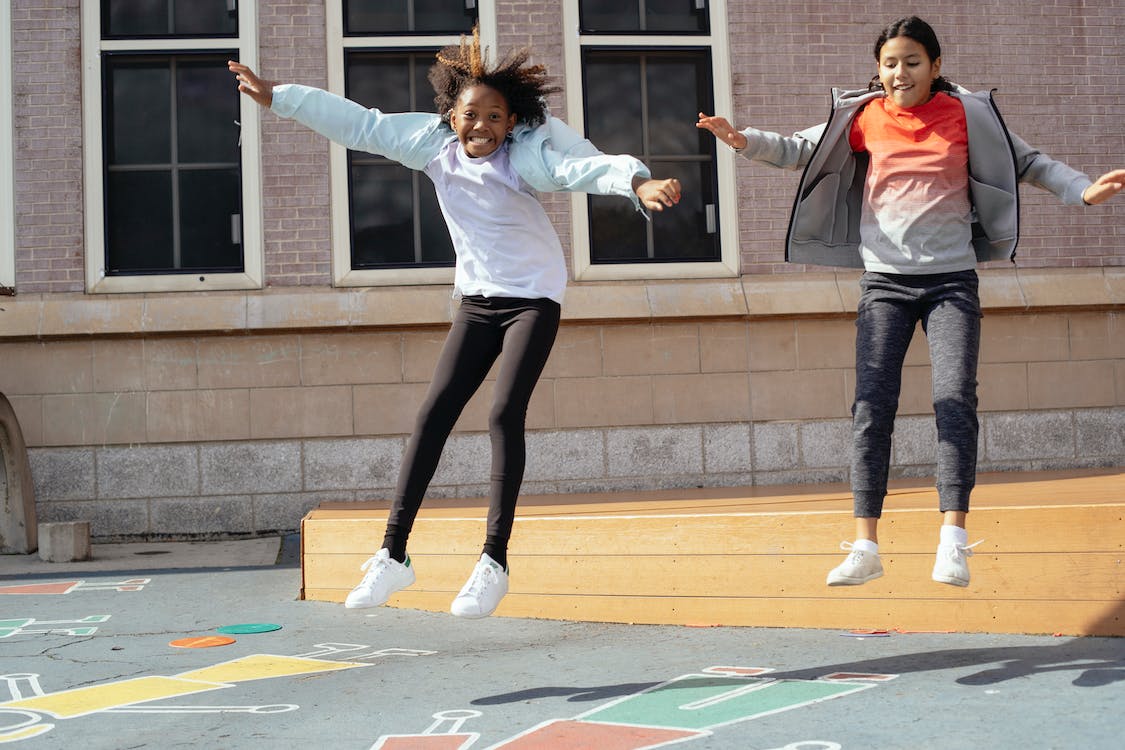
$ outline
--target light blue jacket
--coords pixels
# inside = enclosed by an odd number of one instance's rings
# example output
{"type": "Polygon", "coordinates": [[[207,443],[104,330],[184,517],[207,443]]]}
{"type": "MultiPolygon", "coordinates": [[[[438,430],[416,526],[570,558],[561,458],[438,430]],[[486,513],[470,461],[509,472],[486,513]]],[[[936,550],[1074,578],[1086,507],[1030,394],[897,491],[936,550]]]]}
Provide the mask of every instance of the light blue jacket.
{"type": "MultiPolygon", "coordinates": [[[[777,167],[804,170],[791,215],[786,244],[786,261],[831,266],[862,267],[859,226],[864,183],[867,172],[867,155],[853,152],[849,142],[850,124],[867,103],[884,95],[880,92],[833,90],[833,108],[828,122],[788,137],[751,128],[742,131],[749,141],[741,156],[777,167]]],[[[964,104],[969,142],[970,197],[973,207],[972,243],[978,261],[1014,259],[1019,230],[1018,182],[1027,182],[1055,194],[1066,205],[1083,205],[1082,194],[1093,182],[1084,174],[1048,157],[1008,131],[989,92],[973,93],[959,87],[951,94],[964,104]]]]}
{"type": "MultiPolygon", "coordinates": [[[[456,134],[436,113],[384,113],[376,109],[368,109],[350,100],[316,88],[293,84],[274,86],[271,110],[280,116],[293,119],[346,148],[378,154],[415,170],[422,170],[456,134]]],[[[630,199],[637,210],[645,212],[632,186],[634,176],[651,177],[650,171],[640,160],[628,155],[606,155],[559,119],[549,117],[546,123],[534,127],[518,122],[513,131],[509,153],[511,164],[522,179],[539,192],[567,191],[620,196],[630,199]]]]}

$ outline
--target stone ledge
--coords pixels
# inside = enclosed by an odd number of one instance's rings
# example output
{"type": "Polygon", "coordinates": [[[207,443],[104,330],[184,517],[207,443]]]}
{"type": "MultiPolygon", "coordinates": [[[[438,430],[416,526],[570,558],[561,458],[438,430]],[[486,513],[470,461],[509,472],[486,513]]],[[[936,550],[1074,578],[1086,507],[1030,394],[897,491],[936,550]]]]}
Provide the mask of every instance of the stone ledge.
{"type": "MultiPolygon", "coordinates": [[[[284,331],[395,328],[449,324],[455,308],[448,285],[352,288],[275,288],[257,291],[127,295],[41,294],[0,298],[0,341],[101,336],[249,333],[284,331]]],[[[774,317],[832,317],[853,315],[858,297],[858,271],[743,276],[737,279],[652,281],[572,282],[563,313],[564,322],[667,321],[690,319],[766,319],[774,317]]],[[[982,303],[986,310],[1110,309],[1125,306],[1125,267],[981,269],[982,303]]]]}

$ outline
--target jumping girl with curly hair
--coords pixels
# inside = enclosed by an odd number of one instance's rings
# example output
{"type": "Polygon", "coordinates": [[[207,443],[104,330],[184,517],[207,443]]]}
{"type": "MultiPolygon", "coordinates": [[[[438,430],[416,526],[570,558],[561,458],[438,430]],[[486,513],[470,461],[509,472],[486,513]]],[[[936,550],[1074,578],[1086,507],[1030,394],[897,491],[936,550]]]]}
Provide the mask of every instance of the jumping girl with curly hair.
{"type": "Polygon", "coordinates": [[[494,65],[486,64],[476,29],[471,38],[441,51],[429,73],[439,114],[413,113],[386,114],[316,88],[264,81],[245,65],[229,62],[241,91],[282,117],[292,118],[347,148],[381,154],[431,178],[456,251],[455,292],[462,297],[405,453],[382,547],[362,565],[365,575],[344,602],[347,608],[375,607],[415,581],[415,571],[406,552],[407,539],[446,441],[461,412],[502,353],[489,420],[492,455],[489,514],[481,557],[450,609],[454,615],[472,618],[490,616],[508,590],[507,549],[525,465],[525,421],[529,400],[554,344],[568,275],[562,246],[534,191],[566,191],[625,196],[638,208],[660,211],[679,202],[681,188],[677,179],[653,180],[647,167],[633,156],[601,154],[590,142],[547,113],[544,97],[552,92],[544,66],[527,64],[531,52],[521,48],[494,65]]]}

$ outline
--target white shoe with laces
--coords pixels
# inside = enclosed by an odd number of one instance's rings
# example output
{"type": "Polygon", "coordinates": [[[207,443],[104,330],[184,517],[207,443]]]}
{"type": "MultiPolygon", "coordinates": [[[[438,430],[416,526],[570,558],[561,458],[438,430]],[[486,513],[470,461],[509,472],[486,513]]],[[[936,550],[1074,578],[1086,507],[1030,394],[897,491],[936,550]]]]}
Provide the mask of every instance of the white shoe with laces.
{"type": "Polygon", "coordinates": [[[450,612],[456,616],[471,619],[483,618],[492,614],[508,591],[509,583],[508,572],[487,554],[482,554],[469,579],[451,605],[450,612]]]}
{"type": "Polygon", "coordinates": [[[860,585],[883,575],[883,567],[877,552],[868,552],[856,549],[852,543],[845,541],[841,543],[841,549],[851,552],[845,561],[830,571],[826,582],[828,586],[860,585]]]}
{"type": "Polygon", "coordinates": [[[983,539],[971,545],[951,544],[942,543],[938,546],[932,577],[933,581],[961,587],[968,587],[970,580],[970,575],[968,567],[967,558],[973,555],[972,548],[980,544],[983,539]]]}
{"type": "Polygon", "coordinates": [[[385,547],[363,563],[361,567],[365,574],[362,580],[348,595],[345,601],[345,607],[349,609],[375,607],[386,603],[390,596],[415,582],[416,576],[408,555],[404,564],[399,562],[390,557],[389,551],[385,547]]]}

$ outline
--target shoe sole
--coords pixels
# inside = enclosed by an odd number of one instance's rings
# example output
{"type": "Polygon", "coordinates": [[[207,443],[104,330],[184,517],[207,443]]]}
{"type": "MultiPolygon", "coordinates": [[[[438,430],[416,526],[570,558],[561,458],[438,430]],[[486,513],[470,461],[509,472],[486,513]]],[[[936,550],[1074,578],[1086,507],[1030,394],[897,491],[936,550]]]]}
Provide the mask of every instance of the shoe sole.
{"type": "Polygon", "coordinates": [[[472,620],[479,619],[483,619],[489,617],[495,610],[485,613],[458,613],[450,610],[451,614],[462,619],[468,619],[472,620]]]}
{"type": "Polygon", "coordinates": [[[936,576],[932,576],[932,580],[936,582],[959,587],[968,587],[970,581],[966,580],[953,578],[945,578],[936,576]]]}
{"type": "Polygon", "coordinates": [[[391,592],[388,597],[378,602],[352,603],[345,600],[344,605],[346,609],[359,609],[372,608],[384,605],[388,601],[390,597],[407,588],[416,581],[412,580],[399,588],[391,592]]]}
{"type": "Polygon", "coordinates": [[[829,579],[826,584],[831,587],[846,586],[855,586],[860,585],[883,576],[883,572],[882,571],[864,578],[845,578],[829,579]]]}

